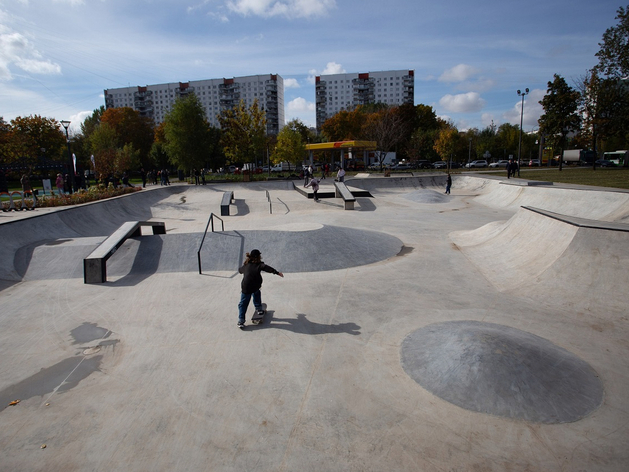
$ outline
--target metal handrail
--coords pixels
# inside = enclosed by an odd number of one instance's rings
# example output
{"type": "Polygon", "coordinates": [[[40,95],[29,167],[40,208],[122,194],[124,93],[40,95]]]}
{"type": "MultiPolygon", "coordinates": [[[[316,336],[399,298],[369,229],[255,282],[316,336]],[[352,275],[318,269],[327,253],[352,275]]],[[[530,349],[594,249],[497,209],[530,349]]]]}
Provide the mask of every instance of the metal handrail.
{"type": "Polygon", "coordinates": [[[220,220],[222,224],[222,231],[224,231],[224,221],[219,217],[211,213],[206,226],[203,237],[202,239],[197,253],[198,259],[199,274],[202,274],[201,262],[201,258],[200,254],[207,232],[209,226],[211,225],[212,232],[214,232],[214,217],[220,220]]]}
{"type": "Polygon", "coordinates": [[[267,189],[266,192],[266,196],[269,203],[269,206],[270,214],[272,214],[272,203],[269,191],[267,189]]]}

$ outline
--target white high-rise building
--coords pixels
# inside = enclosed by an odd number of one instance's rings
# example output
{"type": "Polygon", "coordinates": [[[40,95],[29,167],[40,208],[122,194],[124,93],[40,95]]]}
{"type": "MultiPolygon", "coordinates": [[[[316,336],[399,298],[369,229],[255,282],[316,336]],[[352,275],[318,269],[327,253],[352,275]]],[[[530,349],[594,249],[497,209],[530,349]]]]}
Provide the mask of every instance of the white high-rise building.
{"type": "Polygon", "coordinates": [[[129,107],[138,111],[140,115],[152,118],[156,125],[162,122],[167,112],[171,110],[176,99],[194,93],[200,100],[206,112],[207,118],[210,124],[215,127],[220,127],[217,117],[222,110],[234,108],[242,99],[248,108],[257,99],[260,106],[266,113],[267,135],[276,135],[284,125],[284,89],[282,77],[276,74],[268,74],[224,79],[213,79],[142,86],[111,89],[104,90],[106,108],[129,107]]]}
{"type": "Polygon", "coordinates": [[[351,110],[360,105],[376,103],[391,105],[414,104],[414,70],[397,70],[388,71],[361,73],[348,73],[316,76],[316,122],[317,130],[320,130],[325,120],[342,110],[351,110]]]}

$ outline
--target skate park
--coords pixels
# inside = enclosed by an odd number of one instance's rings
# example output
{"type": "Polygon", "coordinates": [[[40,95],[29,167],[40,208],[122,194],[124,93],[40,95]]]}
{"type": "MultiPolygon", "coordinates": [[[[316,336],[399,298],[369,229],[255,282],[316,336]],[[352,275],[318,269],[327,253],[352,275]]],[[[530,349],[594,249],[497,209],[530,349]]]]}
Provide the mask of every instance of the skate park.
{"type": "Polygon", "coordinates": [[[480,175],[455,175],[451,195],[444,195],[445,174],[427,174],[421,177],[353,177],[345,183],[357,195],[354,210],[346,210],[330,179],[323,180],[318,204],[299,180],[154,187],[126,196],[74,207],[0,214],[1,253],[0,382],[0,470],[353,470],[360,471],[405,470],[437,471],[496,470],[564,471],[573,470],[621,471],[629,468],[629,380],[627,292],[629,253],[629,193],[618,189],[589,188],[480,175]],[[262,299],[269,310],[262,325],[236,328],[241,276],[237,269],[252,248],[260,249],[264,261],[285,274],[284,279],[263,273],[262,299]],[[167,233],[129,237],[107,261],[107,281],[85,284],[83,260],[128,220],[163,222],[167,233]],[[224,193],[233,192],[228,215],[220,216],[224,193]],[[206,230],[212,213],[214,231],[206,230]]]}

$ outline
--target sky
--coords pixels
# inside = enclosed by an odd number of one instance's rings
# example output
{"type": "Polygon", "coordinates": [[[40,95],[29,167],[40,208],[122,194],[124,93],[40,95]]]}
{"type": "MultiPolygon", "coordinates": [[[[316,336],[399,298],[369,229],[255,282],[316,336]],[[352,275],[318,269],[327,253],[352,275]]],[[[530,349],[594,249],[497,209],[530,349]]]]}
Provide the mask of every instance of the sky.
{"type": "Polygon", "coordinates": [[[520,123],[522,100],[517,91],[531,90],[524,98],[523,130],[534,131],[542,109],[539,103],[555,73],[562,76],[572,86],[597,63],[596,53],[606,29],[617,24],[616,11],[624,4],[605,0],[532,0],[524,3],[507,0],[436,0],[195,0],[0,0],[0,115],[6,120],[33,115],[72,121],[71,129],[78,132],[80,123],[104,102],[103,89],[263,74],[279,74],[285,81],[285,121],[297,118],[309,126],[315,126],[315,76],[336,73],[358,73],[406,69],[415,71],[415,104],[431,105],[439,117],[453,121],[460,130],[520,123]]]}

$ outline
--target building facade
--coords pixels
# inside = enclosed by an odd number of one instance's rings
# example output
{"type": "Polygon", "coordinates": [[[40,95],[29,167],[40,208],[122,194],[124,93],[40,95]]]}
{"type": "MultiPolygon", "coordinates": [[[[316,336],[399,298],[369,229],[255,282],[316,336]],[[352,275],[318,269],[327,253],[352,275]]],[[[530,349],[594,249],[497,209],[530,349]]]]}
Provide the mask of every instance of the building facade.
{"type": "Polygon", "coordinates": [[[316,99],[316,125],[319,132],[324,121],[342,110],[351,110],[360,105],[379,103],[390,105],[414,104],[414,70],[397,70],[388,71],[361,73],[351,73],[317,76],[315,89],[316,99]]]}
{"type": "Polygon", "coordinates": [[[284,125],[284,87],[282,77],[276,74],[268,74],[224,79],[214,79],[120,88],[104,90],[106,108],[129,107],[139,112],[141,116],[149,117],[153,119],[156,125],[164,121],[165,116],[172,108],[177,99],[193,93],[197,96],[206,112],[207,118],[211,126],[220,127],[217,116],[224,110],[234,108],[242,99],[247,107],[251,106],[256,98],[266,114],[267,130],[267,135],[277,135],[279,131],[284,125]]]}

